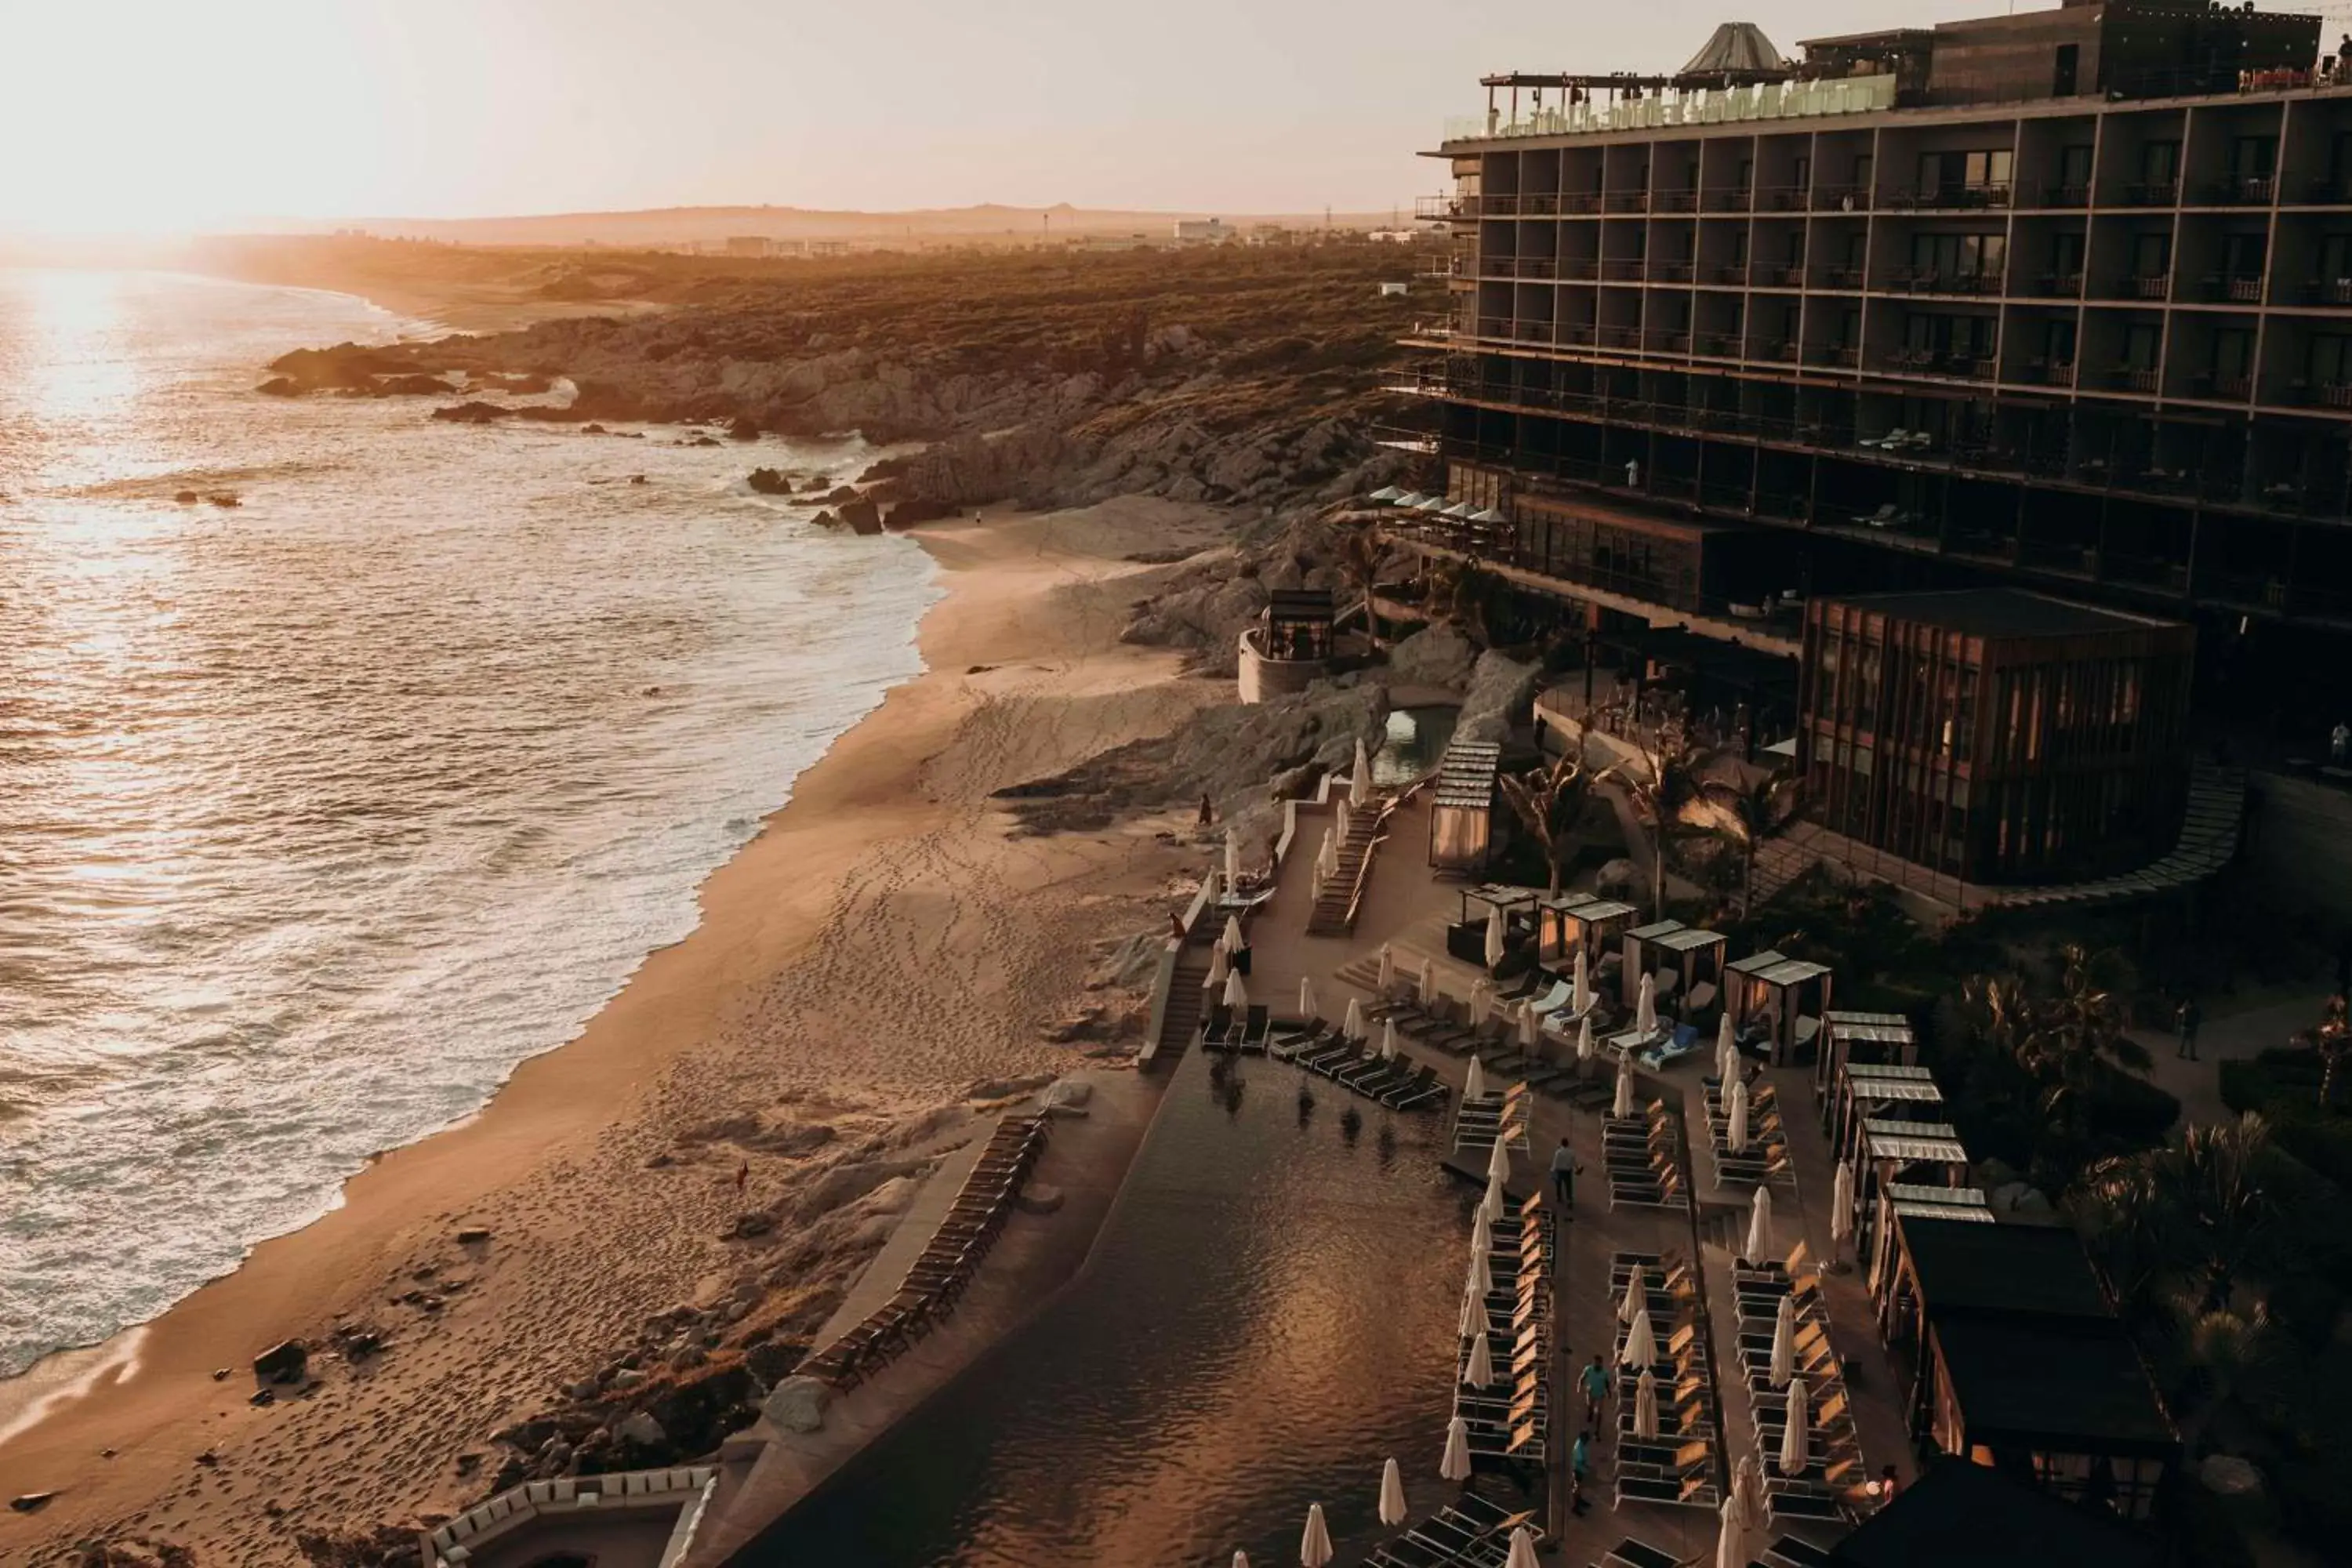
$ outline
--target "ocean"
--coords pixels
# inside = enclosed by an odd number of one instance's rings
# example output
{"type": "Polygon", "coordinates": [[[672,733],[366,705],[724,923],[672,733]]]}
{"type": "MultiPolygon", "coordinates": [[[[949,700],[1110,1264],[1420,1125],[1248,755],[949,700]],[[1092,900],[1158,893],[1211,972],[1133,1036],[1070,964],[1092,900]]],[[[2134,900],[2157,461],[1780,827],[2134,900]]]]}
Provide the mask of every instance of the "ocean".
{"type": "Polygon", "coordinates": [[[431,423],[432,398],[275,400],[251,390],[285,349],[423,330],[350,296],[153,273],[0,271],[0,1375],[146,1320],[235,1264],[252,1244],[314,1219],[365,1161],[477,1111],[520,1061],[569,1039],[648,953],[692,930],[698,886],[787,800],[794,777],[919,665],[913,628],[937,592],[928,557],[908,542],[816,528],[807,509],[750,494],[743,476],[763,463],[852,478],[876,455],[857,439],[690,447],[666,426],[599,437],[566,426],[431,423]],[[175,500],[183,490],[236,495],[236,507],[175,500]]]}

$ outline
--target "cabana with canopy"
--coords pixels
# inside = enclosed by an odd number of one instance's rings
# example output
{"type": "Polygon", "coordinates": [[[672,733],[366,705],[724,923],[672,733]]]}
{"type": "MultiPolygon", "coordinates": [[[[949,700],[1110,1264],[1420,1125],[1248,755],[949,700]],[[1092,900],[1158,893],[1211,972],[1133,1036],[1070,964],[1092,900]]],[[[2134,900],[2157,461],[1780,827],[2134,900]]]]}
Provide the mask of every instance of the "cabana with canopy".
{"type": "Polygon", "coordinates": [[[1900,1014],[1831,1010],[1823,1014],[1823,1047],[1817,1060],[1813,1084],[1817,1099],[1823,1100],[1824,1127],[1829,1125],[1826,1100],[1836,1081],[1839,1066],[1846,1061],[1910,1065],[1916,1061],[1916,1036],[1909,1018],[1900,1014]]]}
{"type": "Polygon", "coordinates": [[[1485,868],[1492,853],[1501,749],[1498,743],[1455,739],[1447,743],[1431,795],[1428,864],[1441,873],[1471,874],[1485,868]]]}
{"type": "Polygon", "coordinates": [[[1534,889],[1491,883],[1463,889],[1460,895],[1460,919],[1447,926],[1445,940],[1449,956],[1485,969],[1486,931],[1491,913],[1500,910],[1505,923],[1507,949],[1516,947],[1534,932],[1541,894],[1534,889]]]}
{"type": "Polygon", "coordinates": [[[1760,1042],[1769,1047],[1769,1060],[1775,1066],[1783,1065],[1816,1041],[1832,995],[1832,973],[1825,965],[1769,951],[1726,964],[1726,1005],[1743,1041],[1760,1042]]]}
{"type": "MultiPolygon", "coordinates": [[[[1883,1186],[1875,1199],[1877,1213],[1870,1228],[1875,1238],[1865,1274],[1865,1282],[1875,1304],[1888,1273],[1898,1222],[1910,1218],[1947,1218],[1965,1223],[1993,1223],[1995,1218],[1982,1188],[1945,1186],[1893,1182],[1883,1186]]],[[[1857,1223],[1853,1226],[1857,1231],[1864,1228],[1857,1223]]]]}
{"type": "Polygon", "coordinates": [[[1859,1142],[1864,1121],[1941,1121],[1945,1100],[1930,1070],[1923,1067],[1849,1062],[1842,1069],[1826,1108],[1825,1131],[1830,1134],[1834,1160],[1850,1161],[1859,1142]]]}
{"type": "Polygon", "coordinates": [[[1607,960],[1619,956],[1618,941],[1639,913],[1633,904],[1587,894],[1561,894],[1544,900],[1541,917],[1542,938],[1541,952],[1545,961],[1567,966],[1580,948],[1587,953],[1590,977],[1597,987],[1602,979],[1601,967],[1607,960]]]}
{"type": "Polygon", "coordinates": [[[1896,1183],[1960,1188],[1969,1182],[1969,1158],[1953,1126],[1941,1121],[1894,1120],[1867,1117],[1861,1121],[1853,1154],[1857,1256],[1867,1256],[1875,1240],[1879,1193],[1896,1183]]]}
{"type": "MultiPolygon", "coordinates": [[[[1685,927],[1645,941],[1643,959],[1655,979],[1655,999],[1662,1010],[1669,1007],[1685,1021],[1690,1021],[1717,1002],[1727,953],[1728,938],[1712,931],[1685,927]]],[[[1635,933],[1628,932],[1629,957],[1632,938],[1635,933]]]]}

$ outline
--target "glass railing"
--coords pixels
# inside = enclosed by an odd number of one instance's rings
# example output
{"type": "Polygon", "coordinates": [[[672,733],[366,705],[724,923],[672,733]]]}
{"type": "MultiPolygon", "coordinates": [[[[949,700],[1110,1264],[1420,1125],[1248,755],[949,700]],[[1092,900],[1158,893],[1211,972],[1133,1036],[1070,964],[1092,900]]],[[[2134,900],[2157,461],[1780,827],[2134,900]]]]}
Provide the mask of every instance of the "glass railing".
{"type": "Polygon", "coordinates": [[[1895,77],[1885,74],[1824,81],[1796,81],[1727,88],[1664,89],[1653,96],[1606,104],[1584,102],[1561,110],[1542,110],[1507,120],[1498,114],[1448,118],[1444,126],[1447,142],[1518,137],[1595,134],[1647,128],[1859,113],[1891,109],[1895,101],[1895,77]]]}

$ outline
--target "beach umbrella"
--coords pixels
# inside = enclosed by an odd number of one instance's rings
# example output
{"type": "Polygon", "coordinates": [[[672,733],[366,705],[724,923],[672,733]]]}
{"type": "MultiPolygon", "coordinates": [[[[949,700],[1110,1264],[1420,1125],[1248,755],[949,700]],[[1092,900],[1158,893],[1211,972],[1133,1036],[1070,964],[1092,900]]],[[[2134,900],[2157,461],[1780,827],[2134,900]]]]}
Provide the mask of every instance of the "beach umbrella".
{"type": "Polygon", "coordinates": [[[1425,1007],[1436,995],[1436,984],[1433,961],[1425,953],[1420,964],[1417,987],[1417,997],[1425,1007]]]}
{"type": "Polygon", "coordinates": [[[1592,1000],[1590,983],[1588,953],[1580,944],[1574,956],[1572,973],[1571,1008],[1579,1016],[1586,1014],[1591,1009],[1592,1000]]]}
{"type": "Polygon", "coordinates": [[[1297,1007],[1300,1020],[1311,1019],[1318,1016],[1317,1001],[1310,975],[1302,975],[1299,982],[1297,1007]]]}
{"type": "Polygon", "coordinates": [[[1234,970],[1227,975],[1223,994],[1225,1005],[1237,1011],[1245,1009],[1248,1004],[1245,984],[1240,971],[1234,970]]]}
{"type": "Polygon", "coordinates": [[[1851,1238],[1853,1231],[1853,1179],[1851,1165],[1843,1162],[1837,1167],[1833,1183],[1832,1205],[1831,1215],[1831,1234],[1833,1247],[1851,1238]]]}
{"type": "Polygon", "coordinates": [[[1227,978],[1230,970],[1226,953],[1222,944],[1213,944],[1213,954],[1208,973],[1204,980],[1204,985],[1213,987],[1222,985],[1227,978]]]}
{"type": "Polygon", "coordinates": [[[1418,509],[1427,505],[1432,499],[1417,491],[1407,491],[1397,499],[1394,504],[1401,508],[1418,509]]]}
{"type": "Polygon", "coordinates": [[[1387,1061],[1395,1061],[1398,1052],[1397,1034],[1393,1019],[1383,1020],[1383,1026],[1380,1054],[1381,1059],[1387,1061]]]}
{"type": "Polygon", "coordinates": [[[1483,1327],[1484,1312],[1481,1300],[1472,1294],[1465,1289],[1462,1300],[1458,1321],[1458,1337],[1467,1339],[1483,1327]]]}
{"type": "Polygon", "coordinates": [[[1348,801],[1344,795],[1338,801],[1336,813],[1338,837],[1343,841],[1349,837],[1350,828],[1350,812],[1348,801]]]}
{"type": "Polygon", "coordinates": [[[1467,1481],[1473,1472],[1468,1445],[1466,1421],[1457,1414],[1449,1420],[1440,1468],[1441,1479],[1456,1482],[1467,1481]]]}
{"type": "Polygon", "coordinates": [[[1719,1530],[1717,1568],[1741,1568],[1745,1554],[1740,1548],[1742,1531],[1737,1521],[1738,1505],[1736,1496],[1726,1498],[1719,1510],[1719,1530]]]}
{"type": "Polygon", "coordinates": [[[1612,1114],[1620,1119],[1633,1117],[1634,1097],[1633,1078],[1630,1058],[1624,1058],[1620,1060],[1612,1114]]]}
{"type": "Polygon", "coordinates": [[[1473,1336],[1466,1371],[1466,1381],[1471,1386],[1490,1387],[1496,1380],[1489,1337],[1486,1332],[1473,1336]]]}
{"type": "Polygon", "coordinates": [[[1236,830],[1229,826],[1226,831],[1224,844],[1224,861],[1226,888],[1229,893],[1237,891],[1240,881],[1240,845],[1236,830]]]}
{"type": "Polygon", "coordinates": [[[1488,1169],[1489,1178],[1507,1181],[1510,1166],[1510,1156],[1507,1139],[1499,1129],[1497,1135],[1491,1148],[1488,1169]]]}
{"type": "Polygon", "coordinates": [[[1321,1507],[1318,1502],[1310,1505],[1300,1545],[1300,1568],[1328,1568],[1335,1554],[1321,1507]]]}
{"type": "Polygon", "coordinates": [[[1730,1495],[1727,1500],[1727,1506],[1735,1510],[1738,1525],[1743,1531],[1755,1529],[1765,1521],[1763,1483],[1759,1461],[1753,1453],[1741,1457],[1734,1474],[1730,1495]]]}
{"type": "Polygon", "coordinates": [[[1460,501],[1442,510],[1439,515],[1457,520],[1466,520],[1474,516],[1477,510],[1466,501],[1460,501]]]}
{"type": "Polygon", "coordinates": [[[1361,808],[1370,803],[1373,788],[1370,761],[1362,740],[1360,735],[1355,742],[1354,762],[1349,783],[1349,802],[1351,806],[1361,808]]]}
{"type": "Polygon", "coordinates": [[[1659,1430],[1656,1384],[1654,1373],[1645,1367],[1638,1378],[1633,1415],[1633,1431],[1636,1437],[1646,1441],[1656,1439],[1659,1430]]]}
{"type": "Polygon", "coordinates": [[[1751,1210],[1751,1217],[1746,1242],[1745,1258],[1751,1263],[1761,1263],[1769,1258],[1771,1244],[1771,1205],[1769,1187],[1760,1185],[1755,1191],[1751,1210]]]}
{"type": "Polygon", "coordinates": [[[1593,1058],[1595,1050],[1591,1018],[1589,1014],[1580,1021],[1576,1050],[1579,1062],[1589,1062],[1593,1058]]]}
{"type": "Polygon", "coordinates": [[[1727,1008],[1720,1016],[1717,1045],[1717,1068],[1718,1078],[1727,1083],[1738,1075],[1738,1062],[1735,1031],[1727,1008]]]}
{"type": "Polygon", "coordinates": [[[1396,502],[1409,493],[1394,486],[1386,486],[1370,494],[1368,499],[1371,501],[1383,504],[1396,502]]]}
{"type": "Polygon", "coordinates": [[[1408,1512],[1398,1461],[1392,1456],[1384,1462],[1379,1495],[1378,1518],[1383,1526],[1393,1528],[1405,1522],[1408,1512]]]}
{"type": "Polygon", "coordinates": [[[1337,874],[1338,867],[1337,845],[1332,829],[1327,826],[1323,835],[1317,862],[1318,872],[1327,879],[1337,874]]]}
{"type": "Polygon", "coordinates": [[[1233,1560],[1232,1568],[1249,1568],[1249,1563],[1245,1552],[1236,1550],[1233,1560]]]}
{"type": "Polygon", "coordinates": [[[1506,930],[1504,915],[1500,908],[1491,906],[1486,930],[1484,956],[1487,969],[1492,970],[1500,965],[1504,959],[1506,930]]]}
{"type": "Polygon", "coordinates": [[[1749,1099],[1747,1086],[1743,1080],[1733,1079],[1725,1098],[1727,1120],[1727,1143],[1734,1153],[1745,1152],[1748,1144],[1749,1124],[1749,1099]]]}
{"type": "Polygon", "coordinates": [[[1513,1530],[1505,1568],[1538,1568],[1534,1534],[1528,1527],[1523,1524],[1513,1530]]]}
{"type": "Polygon", "coordinates": [[[1629,1324],[1646,1301],[1646,1276],[1644,1267],[1637,1262],[1633,1268],[1617,1314],[1619,1321],[1629,1324]]]}
{"type": "Polygon", "coordinates": [[[1223,931],[1222,939],[1228,952],[1237,952],[1246,945],[1242,929],[1236,916],[1229,914],[1223,931]]]}
{"type": "Polygon", "coordinates": [[[1474,1054],[1469,1062],[1463,1093],[1465,1100],[1475,1100],[1486,1098],[1487,1088],[1479,1060],[1474,1054]]]}
{"type": "Polygon", "coordinates": [[[1360,998],[1350,997],[1343,1022],[1343,1034],[1349,1041],[1360,1042],[1366,1037],[1366,1027],[1360,998]]]}
{"type": "Polygon", "coordinates": [[[1778,1465],[1783,1475],[1793,1476],[1804,1471],[1809,1462],[1809,1416],[1808,1392],[1803,1379],[1796,1378],[1789,1385],[1787,1394],[1787,1416],[1778,1458],[1778,1465]]]}
{"type": "Polygon", "coordinates": [[[1644,1307],[1637,1310],[1629,1327],[1624,1344],[1620,1354],[1621,1365],[1648,1367],[1657,1361],[1656,1343],[1648,1310],[1644,1307]]]}
{"type": "Polygon", "coordinates": [[[1481,1299],[1492,1293],[1494,1289],[1488,1251],[1474,1248],[1467,1278],[1467,1287],[1474,1295],[1481,1299]]]}
{"type": "Polygon", "coordinates": [[[1491,1173],[1480,1207],[1490,1220],[1501,1217],[1507,1202],[1505,1181],[1500,1175],[1491,1173]]]}
{"type": "Polygon", "coordinates": [[[1491,1251],[1493,1247],[1491,1222],[1482,1205],[1474,1214],[1473,1247],[1479,1250],[1491,1251]]]}
{"type": "Polygon", "coordinates": [[[1385,994],[1394,984],[1394,958],[1391,945],[1384,942],[1378,952],[1378,971],[1376,989],[1385,994]]]}
{"type": "Polygon", "coordinates": [[[1784,1294],[1780,1299],[1777,1311],[1769,1360],[1770,1384],[1776,1388],[1786,1388],[1794,1374],[1794,1358],[1793,1339],[1795,1324],[1794,1299],[1784,1294]]]}
{"type": "Polygon", "coordinates": [[[1655,1032],[1657,1026],[1654,981],[1654,976],[1645,974],[1642,978],[1637,996],[1635,1027],[1637,1034],[1646,1037],[1655,1032]]]}
{"type": "Polygon", "coordinates": [[[1490,999],[1492,988],[1491,982],[1483,976],[1474,981],[1467,1000],[1467,1007],[1471,1023],[1475,1025],[1482,1020],[1490,999]]]}

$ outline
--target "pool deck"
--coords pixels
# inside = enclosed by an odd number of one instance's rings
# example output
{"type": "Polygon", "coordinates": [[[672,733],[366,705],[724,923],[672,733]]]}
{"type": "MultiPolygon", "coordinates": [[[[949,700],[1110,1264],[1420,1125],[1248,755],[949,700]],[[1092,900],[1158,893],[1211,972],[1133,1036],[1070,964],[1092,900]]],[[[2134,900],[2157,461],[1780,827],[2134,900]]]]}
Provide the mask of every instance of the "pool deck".
{"type": "MultiPolygon", "coordinates": [[[[1745,1239],[1750,1189],[1718,1185],[1706,1132],[1702,1053],[1639,1081],[1643,1100],[1671,1096],[1683,1110],[1696,1212],[1610,1208],[1601,1157],[1601,1118],[1545,1095],[1536,1095],[1529,1151],[1515,1173],[1514,1190],[1547,1178],[1550,1152],[1566,1135],[1586,1171],[1556,1251],[1549,1516],[1562,1563],[1596,1563],[1616,1542],[1630,1535],[1685,1559],[1715,1560],[1719,1525],[1712,1509],[1612,1503],[1612,1409],[1595,1450],[1584,1515],[1568,1513],[1567,1446],[1583,1412],[1572,1390],[1572,1369],[1613,1345],[1613,1303],[1608,1299],[1611,1257],[1621,1250],[1696,1256],[1706,1296],[1719,1416],[1721,1479],[1753,1446],[1754,1418],[1738,1360],[1729,1264],[1745,1239]]],[[[1425,793],[1401,806],[1373,862],[1355,932],[1347,938],[1307,936],[1313,853],[1322,836],[1321,808],[1301,805],[1297,852],[1280,870],[1276,894],[1248,923],[1251,994],[1283,1015],[1294,1011],[1299,977],[1312,976],[1321,1013],[1336,1024],[1351,996],[1370,997],[1339,973],[1391,943],[1401,975],[1415,974],[1427,955],[1442,993],[1462,998],[1483,972],[1446,956],[1444,934],[1465,882],[1438,879],[1427,867],[1428,811],[1425,793]]],[[[1824,1297],[1868,1475],[1892,1463],[1907,1483],[1916,1473],[1895,1372],[1881,1348],[1862,1275],[1835,1269],[1822,1276],[1824,1297]]],[[[1831,1258],[1829,1206],[1833,1177],[1807,1068],[1767,1069],[1782,1109],[1795,1182],[1774,1188],[1773,1250],[1783,1257],[1801,1238],[1812,1259],[1831,1258]]],[[[1739,1561],[1752,1561],[1777,1534],[1792,1533],[1824,1545],[1842,1530],[1765,1525],[1748,1532],[1739,1561]]],[[[1458,1091],[1467,1061],[1405,1045],[1406,1054],[1431,1062],[1458,1091]]],[[[1453,1345],[1432,1344],[1432,1359],[1452,1355],[1453,1345]]]]}

